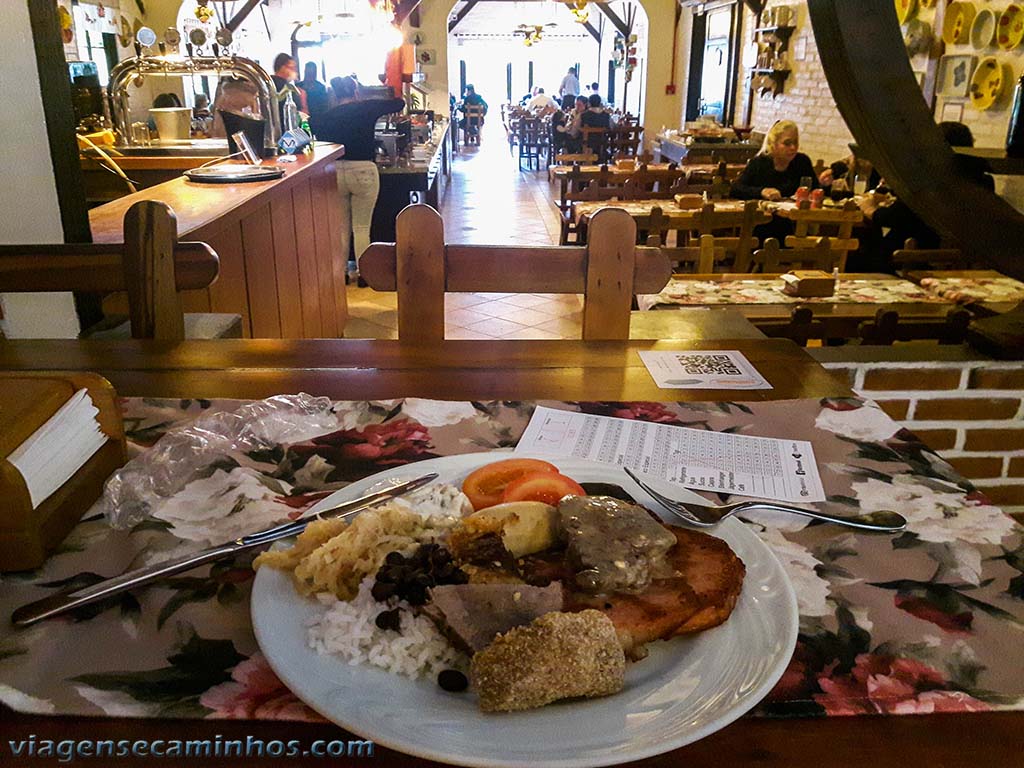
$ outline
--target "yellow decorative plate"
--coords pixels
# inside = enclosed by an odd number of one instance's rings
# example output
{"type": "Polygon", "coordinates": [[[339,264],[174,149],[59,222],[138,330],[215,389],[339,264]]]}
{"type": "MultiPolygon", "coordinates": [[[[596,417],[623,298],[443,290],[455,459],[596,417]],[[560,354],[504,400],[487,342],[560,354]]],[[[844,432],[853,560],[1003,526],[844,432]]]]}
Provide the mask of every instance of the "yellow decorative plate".
{"type": "Polygon", "coordinates": [[[1003,89],[1005,80],[1004,69],[995,57],[986,57],[980,61],[971,80],[970,91],[970,98],[972,106],[979,110],[986,110],[992,107],[998,99],[1003,89]]]}
{"type": "Polygon", "coordinates": [[[947,8],[943,24],[943,39],[946,44],[963,44],[969,41],[972,24],[976,15],[976,11],[973,4],[969,2],[953,2],[947,8]]]}
{"type": "Polygon", "coordinates": [[[913,14],[916,8],[916,0],[895,0],[895,7],[898,20],[901,25],[905,23],[913,14]]]}
{"type": "Polygon", "coordinates": [[[982,50],[993,44],[995,34],[998,24],[998,19],[995,13],[988,9],[982,9],[976,16],[972,25],[970,37],[972,47],[976,50],[982,50]]]}
{"type": "Polygon", "coordinates": [[[1017,4],[1009,4],[999,18],[997,26],[996,39],[999,48],[1008,51],[1018,46],[1024,38],[1024,8],[1017,4]]]}

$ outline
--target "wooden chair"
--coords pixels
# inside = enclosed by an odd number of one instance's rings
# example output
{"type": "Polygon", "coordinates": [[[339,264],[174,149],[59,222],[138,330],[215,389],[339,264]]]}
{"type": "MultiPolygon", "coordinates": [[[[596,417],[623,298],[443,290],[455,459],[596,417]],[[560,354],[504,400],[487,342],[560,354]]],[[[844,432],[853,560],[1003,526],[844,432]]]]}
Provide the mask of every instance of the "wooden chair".
{"type": "Polygon", "coordinates": [[[599,211],[589,224],[595,235],[587,247],[522,247],[445,244],[442,217],[428,205],[418,204],[406,207],[396,219],[396,243],[373,243],[360,259],[361,275],[375,291],[398,291],[399,338],[404,341],[434,342],[444,339],[444,292],[532,292],[584,294],[583,340],[628,339],[631,304],[635,293],[658,293],[672,274],[666,257],[657,249],[635,246],[635,222],[625,211],[611,209],[599,211]]]}
{"type": "MultiPolygon", "coordinates": [[[[768,238],[761,249],[754,251],[752,259],[752,269],[742,271],[757,271],[768,274],[785,272],[792,269],[815,269],[831,272],[839,266],[843,251],[833,248],[829,237],[813,238],[814,242],[810,247],[799,247],[782,249],[776,238],[768,238]]],[[[796,238],[787,238],[787,243],[796,242],[796,238]]]]}
{"type": "Polygon", "coordinates": [[[962,270],[976,268],[976,264],[967,258],[960,249],[920,249],[914,239],[910,238],[905,241],[904,248],[897,250],[893,253],[893,265],[899,271],[924,270],[962,270]]]}
{"type": "MultiPolygon", "coordinates": [[[[134,204],[125,215],[124,244],[0,245],[0,282],[5,292],[33,292],[66,291],[93,293],[127,292],[131,334],[132,338],[177,341],[187,338],[241,337],[241,321],[238,315],[183,314],[178,291],[207,288],[216,279],[220,268],[217,255],[206,243],[194,242],[178,243],[176,217],[166,204],[146,199],[134,204]]],[[[103,337],[117,337],[120,333],[105,331],[103,337]]]]}
{"type": "Polygon", "coordinates": [[[620,124],[609,129],[607,136],[607,150],[612,156],[627,158],[636,157],[641,150],[643,128],[635,124],[620,124]]]}
{"type": "Polygon", "coordinates": [[[883,345],[889,346],[898,341],[902,342],[924,340],[933,340],[941,344],[961,344],[966,339],[968,326],[971,321],[971,314],[963,308],[952,309],[943,319],[916,319],[908,320],[900,317],[896,310],[882,308],[876,313],[875,320],[862,322],[858,327],[858,333],[862,344],[883,345]]]}
{"type": "MultiPolygon", "coordinates": [[[[696,236],[709,235],[715,236],[716,245],[726,249],[727,253],[732,255],[732,270],[738,272],[749,272],[752,266],[752,254],[755,243],[754,228],[767,220],[767,216],[760,209],[757,201],[745,201],[743,208],[739,210],[720,210],[715,208],[714,203],[705,204],[690,226],[689,232],[696,236]]],[[[684,189],[687,193],[694,191],[688,186],[684,189]]]]}
{"type": "Polygon", "coordinates": [[[592,164],[597,162],[597,155],[592,153],[563,153],[555,155],[554,160],[555,165],[592,164]]]}
{"type": "Polygon", "coordinates": [[[810,306],[803,305],[794,308],[791,313],[789,321],[784,323],[758,323],[757,328],[767,336],[773,338],[789,338],[805,348],[811,339],[824,340],[828,338],[826,324],[814,318],[813,311],[810,306]]]}
{"type": "Polygon", "coordinates": [[[561,211],[560,232],[560,245],[566,245],[577,240],[579,233],[576,223],[575,202],[620,199],[625,199],[623,189],[623,181],[617,181],[606,165],[601,165],[597,177],[583,178],[582,170],[575,166],[570,173],[566,196],[566,208],[561,211]]]}
{"type": "Polygon", "coordinates": [[[712,235],[701,235],[697,246],[684,246],[668,247],[662,240],[662,234],[667,230],[668,220],[660,207],[653,207],[650,216],[650,227],[645,242],[646,246],[659,248],[671,264],[673,273],[687,273],[708,274],[713,272],[716,261],[722,261],[726,256],[726,249],[717,243],[712,235]]]}
{"type": "Polygon", "coordinates": [[[608,150],[608,137],[609,129],[598,127],[583,126],[581,129],[581,142],[584,152],[588,151],[596,154],[601,162],[607,162],[611,154],[608,150]]]}
{"type": "Polygon", "coordinates": [[[549,146],[544,122],[540,119],[535,117],[524,117],[519,119],[517,131],[519,167],[522,171],[524,158],[528,169],[539,170],[545,147],[549,146]]]}
{"type": "Polygon", "coordinates": [[[479,145],[481,129],[484,122],[484,110],[483,106],[477,105],[468,105],[464,107],[464,145],[472,144],[479,145]]]}
{"type": "Polygon", "coordinates": [[[673,199],[675,194],[681,194],[686,188],[686,175],[684,171],[678,169],[662,170],[649,170],[643,167],[627,177],[623,185],[624,195],[630,199],[673,199]]]}
{"type": "MultiPolygon", "coordinates": [[[[805,200],[800,203],[799,209],[789,212],[789,217],[795,224],[794,237],[799,238],[826,235],[833,239],[846,242],[856,242],[853,238],[853,227],[863,221],[863,214],[853,200],[846,200],[841,209],[829,208],[811,209],[809,201],[805,200]]],[[[840,252],[839,267],[843,271],[849,250],[856,250],[856,245],[852,248],[837,248],[840,252]]]]}

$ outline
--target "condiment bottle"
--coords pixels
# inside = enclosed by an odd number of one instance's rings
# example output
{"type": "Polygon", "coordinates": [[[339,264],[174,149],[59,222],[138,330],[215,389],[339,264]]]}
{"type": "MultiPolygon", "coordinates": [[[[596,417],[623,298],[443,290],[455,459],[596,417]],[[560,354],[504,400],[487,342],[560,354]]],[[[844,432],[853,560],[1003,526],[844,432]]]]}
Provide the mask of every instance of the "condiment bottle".
{"type": "Polygon", "coordinates": [[[810,207],[813,209],[818,209],[822,207],[824,196],[824,188],[816,188],[810,192],[810,207]]]}
{"type": "Polygon", "coordinates": [[[1013,100],[1006,141],[1006,152],[1009,157],[1024,157],[1024,74],[1022,74],[1015,87],[1013,100]]]}
{"type": "Polygon", "coordinates": [[[283,123],[282,130],[285,131],[293,130],[299,127],[299,120],[298,109],[293,99],[292,91],[289,89],[287,93],[283,111],[283,123]]]}

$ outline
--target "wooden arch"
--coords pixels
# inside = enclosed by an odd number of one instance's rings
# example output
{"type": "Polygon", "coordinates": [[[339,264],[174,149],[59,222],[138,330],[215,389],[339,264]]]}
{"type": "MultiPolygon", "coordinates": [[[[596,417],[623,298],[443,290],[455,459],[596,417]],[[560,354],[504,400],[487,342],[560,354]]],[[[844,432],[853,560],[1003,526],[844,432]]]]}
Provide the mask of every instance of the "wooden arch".
{"type": "Polygon", "coordinates": [[[912,71],[904,45],[892,0],[808,0],[809,14],[824,71],[838,108],[859,146],[874,163],[894,191],[933,229],[956,240],[970,257],[985,261],[1001,272],[1021,279],[1024,275],[1024,217],[1000,197],[966,180],[954,163],[954,154],[944,141],[912,71]]]}

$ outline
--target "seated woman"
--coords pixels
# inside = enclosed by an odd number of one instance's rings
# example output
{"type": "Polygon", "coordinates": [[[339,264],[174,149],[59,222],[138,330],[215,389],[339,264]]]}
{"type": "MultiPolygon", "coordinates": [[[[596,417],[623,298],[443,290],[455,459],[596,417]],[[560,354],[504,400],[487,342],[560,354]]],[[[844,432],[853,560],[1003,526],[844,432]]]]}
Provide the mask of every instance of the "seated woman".
{"type": "Polygon", "coordinates": [[[786,120],[778,121],[769,129],[760,152],[750,160],[741,175],[732,185],[732,197],[740,199],[760,199],[776,201],[793,196],[805,177],[811,180],[811,188],[831,186],[832,172],[829,168],[817,177],[809,156],[799,152],[799,130],[794,122],[786,120]]]}
{"type": "MultiPolygon", "coordinates": [[[[799,152],[799,130],[794,122],[786,120],[778,121],[768,130],[760,153],[750,160],[741,175],[732,185],[731,197],[742,199],[759,199],[774,201],[793,196],[805,179],[809,179],[811,188],[830,187],[832,182],[832,171],[828,168],[817,177],[809,156],[799,152]]],[[[796,225],[790,220],[774,217],[772,221],[754,228],[754,235],[762,241],[768,238],[777,238],[783,244],[786,237],[794,233],[796,225]]]]}

